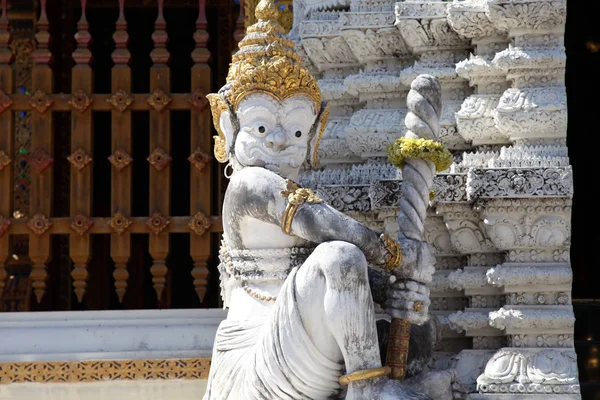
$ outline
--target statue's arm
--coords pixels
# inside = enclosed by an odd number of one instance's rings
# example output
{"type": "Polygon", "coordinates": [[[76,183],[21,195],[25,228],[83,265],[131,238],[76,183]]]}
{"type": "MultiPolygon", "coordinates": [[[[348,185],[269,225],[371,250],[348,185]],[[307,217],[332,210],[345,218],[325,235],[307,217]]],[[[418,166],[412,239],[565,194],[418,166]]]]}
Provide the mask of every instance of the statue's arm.
{"type": "MultiPolygon", "coordinates": [[[[362,250],[369,262],[378,265],[383,265],[385,256],[383,247],[379,239],[380,233],[374,231],[342,213],[325,203],[310,204],[305,202],[297,208],[292,221],[290,234],[294,235],[315,243],[320,243],[337,240],[343,241],[354,244],[362,250]]],[[[274,173],[262,168],[245,168],[233,175],[227,190],[226,202],[231,203],[231,212],[249,216],[272,224],[281,225],[288,202],[287,198],[280,192],[286,191],[286,180],[274,173]]]]}

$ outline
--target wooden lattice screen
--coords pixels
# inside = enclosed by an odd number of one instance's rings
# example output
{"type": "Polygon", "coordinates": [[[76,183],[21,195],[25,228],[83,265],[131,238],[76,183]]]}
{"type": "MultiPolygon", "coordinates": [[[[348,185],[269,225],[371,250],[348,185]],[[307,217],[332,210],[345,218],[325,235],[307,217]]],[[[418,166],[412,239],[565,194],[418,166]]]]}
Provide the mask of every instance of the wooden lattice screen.
{"type": "Polygon", "coordinates": [[[205,95],[211,88],[205,0],[199,0],[199,14],[194,35],[195,47],[191,54],[193,62],[190,93],[171,93],[166,24],[163,14],[163,0],[158,0],[158,15],[152,36],[154,48],[150,55],[153,64],[150,71],[150,93],[132,93],[132,74],[129,65],[131,57],[128,47],[127,23],[124,14],[124,0],[119,0],[119,15],[113,37],[116,48],[112,54],[111,94],[97,94],[93,92],[92,54],[89,47],[92,39],[86,17],[86,0],[81,0],[82,15],[77,25],[76,48],[72,55],[74,62],[71,94],[53,94],[49,23],[46,13],[46,0],[40,0],[41,10],[35,35],[37,46],[33,53],[32,88],[30,94],[15,93],[12,61],[10,25],[7,16],[7,0],[2,0],[2,16],[0,20],[0,298],[5,286],[7,261],[10,256],[10,236],[29,234],[29,255],[32,265],[30,280],[36,298],[39,303],[47,289],[47,265],[50,255],[51,235],[68,235],[70,256],[74,264],[72,274],[74,291],[80,303],[86,291],[88,276],[87,265],[91,258],[91,234],[111,234],[110,254],[115,264],[114,274],[116,294],[121,302],[126,292],[128,276],[127,265],[131,255],[131,234],[149,234],[149,252],[152,257],[152,282],[159,300],[163,294],[168,268],[165,261],[169,252],[169,233],[190,233],[190,253],[194,266],[191,272],[195,289],[201,302],[206,292],[208,273],[207,263],[211,249],[210,232],[222,232],[220,216],[211,216],[211,118],[205,95]],[[170,216],[170,192],[171,136],[170,110],[190,110],[191,119],[190,148],[194,150],[189,157],[190,179],[190,216],[170,216]],[[110,111],[112,124],[111,147],[111,218],[91,216],[94,183],[92,174],[93,134],[92,115],[93,111],[110,111]],[[70,217],[52,217],[53,179],[53,111],[71,111],[70,198],[70,217]],[[15,151],[13,131],[15,111],[31,111],[31,152],[28,162],[31,167],[30,211],[27,219],[13,214],[14,163],[15,151]],[[132,217],[132,163],[150,162],[149,217],[132,217]],[[132,111],[149,111],[150,125],[147,160],[132,160],[132,111]]]}

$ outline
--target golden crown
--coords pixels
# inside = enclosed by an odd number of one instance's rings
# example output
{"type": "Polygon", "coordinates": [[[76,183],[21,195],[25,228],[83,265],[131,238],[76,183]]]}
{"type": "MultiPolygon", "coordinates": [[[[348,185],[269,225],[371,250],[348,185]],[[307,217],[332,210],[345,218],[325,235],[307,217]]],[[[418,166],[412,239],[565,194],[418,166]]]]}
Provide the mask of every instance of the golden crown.
{"type": "Polygon", "coordinates": [[[301,60],[295,49],[294,43],[284,37],[285,31],[278,23],[279,11],[272,0],[261,0],[254,11],[258,22],[247,29],[246,36],[238,43],[239,50],[233,55],[226,83],[217,94],[206,95],[210,102],[215,127],[219,135],[214,137],[215,141],[214,151],[216,159],[220,162],[228,161],[225,146],[225,137],[220,127],[220,116],[223,111],[236,111],[241,101],[247,96],[254,93],[265,93],[280,101],[299,94],[305,95],[314,102],[316,112],[320,111],[322,101],[320,89],[316,81],[303,65],[301,60]]]}

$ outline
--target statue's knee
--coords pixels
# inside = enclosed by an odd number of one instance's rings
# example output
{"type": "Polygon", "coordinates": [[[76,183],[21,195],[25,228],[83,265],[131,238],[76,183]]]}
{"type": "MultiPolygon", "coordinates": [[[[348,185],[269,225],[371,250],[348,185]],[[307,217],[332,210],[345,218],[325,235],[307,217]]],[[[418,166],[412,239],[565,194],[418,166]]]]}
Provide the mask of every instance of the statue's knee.
{"type": "Polygon", "coordinates": [[[342,241],[333,241],[319,245],[317,248],[319,252],[319,263],[326,273],[328,272],[341,274],[346,279],[352,279],[353,277],[363,279],[367,278],[367,269],[368,265],[364,254],[356,245],[342,241]]]}

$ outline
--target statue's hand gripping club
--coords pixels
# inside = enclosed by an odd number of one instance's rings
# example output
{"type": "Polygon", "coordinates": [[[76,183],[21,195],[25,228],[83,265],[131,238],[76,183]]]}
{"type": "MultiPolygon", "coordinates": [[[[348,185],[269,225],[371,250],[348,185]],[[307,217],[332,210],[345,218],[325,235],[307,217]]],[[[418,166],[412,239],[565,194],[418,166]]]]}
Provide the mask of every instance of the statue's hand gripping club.
{"type": "Polygon", "coordinates": [[[427,320],[429,301],[429,290],[426,285],[431,281],[434,270],[435,259],[432,248],[423,238],[425,220],[432,190],[433,178],[436,172],[446,170],[452,164],[452,154],[438,141],[439,123],[442,108],[441,99],[441,88],[437,79],[429,75],[419,75],[412,83],[407,99],[408,113],[405,119],[407,130],[405,136],[398,139],[388,149],[388,157],[393,164],[402,169],[403,180],[400,204],[398,241],[404,255],[404,261],[393,270],[387,311],[392,317],[387,362],[392,369],[391,378],[399,380],[403,379],[406,372],[411,323],[422,324],[427,320]]]}

